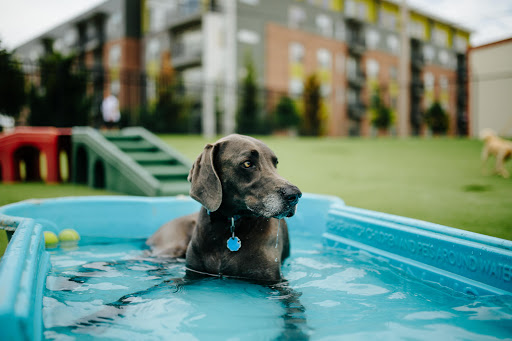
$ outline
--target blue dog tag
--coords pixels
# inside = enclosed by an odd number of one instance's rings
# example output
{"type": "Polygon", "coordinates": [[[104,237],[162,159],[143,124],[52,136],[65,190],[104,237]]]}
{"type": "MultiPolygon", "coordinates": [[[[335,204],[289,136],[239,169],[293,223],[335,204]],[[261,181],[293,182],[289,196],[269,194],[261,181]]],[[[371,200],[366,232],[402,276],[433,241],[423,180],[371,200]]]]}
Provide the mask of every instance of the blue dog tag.
{"type": "Polygon", "coordinates": [[[231,251],[237,251],[239,250],[241,246],[241,242],[239,238],[233,235],[232,237],[228,239],[227,244],[227,248],[231,251]]]}

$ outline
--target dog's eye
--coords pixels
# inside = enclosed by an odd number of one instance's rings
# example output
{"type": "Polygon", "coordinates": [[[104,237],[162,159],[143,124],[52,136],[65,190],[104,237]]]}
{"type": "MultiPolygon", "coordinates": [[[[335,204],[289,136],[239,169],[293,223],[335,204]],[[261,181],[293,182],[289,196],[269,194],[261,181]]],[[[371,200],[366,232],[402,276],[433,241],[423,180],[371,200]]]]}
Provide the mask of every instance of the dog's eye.
{"type": "Polygon", "coordinates": [[[242,163],[242,167],[245,168],[251,168],[253,165],[254,164],[250,161],[246,161],[242,163]]]}

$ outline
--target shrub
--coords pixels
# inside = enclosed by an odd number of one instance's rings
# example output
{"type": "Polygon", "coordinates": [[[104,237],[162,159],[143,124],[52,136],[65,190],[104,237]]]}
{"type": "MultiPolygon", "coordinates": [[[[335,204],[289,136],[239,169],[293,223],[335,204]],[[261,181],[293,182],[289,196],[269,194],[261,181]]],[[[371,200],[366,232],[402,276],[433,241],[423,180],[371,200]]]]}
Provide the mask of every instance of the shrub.
{"type": "Polygon", "coordinates": [[[302,99],[303,101],[304,112],[301,133],[307,136],[319,136],[321,133],[321,101],[320,84],[315,74],[311,74],[306,80],[304,86],[304,90],[302,99]]]}
{"type": "Polygon", "coordinates": [[[447,114],[439,102],[435,102],[425,113],[425,122],[431,129],[433,134],[444,134],[447,132],[449,125],[449,120],[447,114]]]}
{"type": "Polygon", "coordinates": [[[379,89],[377,87],[372,95],[371,104],[371,113],[372,111],[371,124],[378,128],[385,129],[390,127],[394,121],[394,116],[392,110],[384,104],[381,98],[379,89]]]}
{"type": "Polygon", "coordinates": [[[275,109],[274,120],[274,125],[275,129],[281,130],[286,129],[293,128],[298,126],[300,122],[300,117],[295,105],[293,101],[290,97],[286,96],[281,96],[280,100],[275,109]]]}

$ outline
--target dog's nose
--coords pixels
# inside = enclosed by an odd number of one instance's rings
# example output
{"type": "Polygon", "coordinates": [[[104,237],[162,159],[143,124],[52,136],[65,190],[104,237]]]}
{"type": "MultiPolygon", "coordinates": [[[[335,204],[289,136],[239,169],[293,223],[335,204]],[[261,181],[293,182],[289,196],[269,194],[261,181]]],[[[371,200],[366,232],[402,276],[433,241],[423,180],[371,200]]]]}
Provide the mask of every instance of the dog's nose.
{"type": "Polygon", "coordinates": [[[288,204],[292,206],[297,204],[302,195],[301,191],[297,188],[297,187],[293,186],[291,187],[287,187],[283,192],[284,199],[288,202],[288,204]]]}

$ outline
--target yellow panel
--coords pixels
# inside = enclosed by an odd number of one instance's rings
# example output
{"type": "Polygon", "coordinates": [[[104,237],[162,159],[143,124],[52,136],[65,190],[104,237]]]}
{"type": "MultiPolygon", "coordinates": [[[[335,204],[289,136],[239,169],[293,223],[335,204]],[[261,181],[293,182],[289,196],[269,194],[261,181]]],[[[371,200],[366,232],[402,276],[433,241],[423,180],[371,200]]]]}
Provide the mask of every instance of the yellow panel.
{"type": "Polygon", "coordinates": [[[381,8],[389,12],[394,13],[397,15],[399,15],[400,11],[398,5],[397,5],[393,3],[383,1],[382,3],[381,1],[381,8]]]}
{"type": "Polygon", "coordinates": [[[111,80],[118,80],[120,77],[120,72],[119,67],[110,67],[108,71],[109,71],[109,75],[111,80]]]}
{"type": "Polygon", "coordinates": [[[318,74],[319,80],[321,84],[331,83],[331,75],[328,69],[321,69],[319,71],[318,69],[318,74]]]}
{"type": "Polygon", "coordinates": [[[414,12],[410,12],[410,20],[415,22],[417,24],[421,25],[423,33],[421,38],[424,40],[428,40],[430,39],[429,20],[428,18],[424,16],[414,12]]]}
{"type": "Polygon", "coordinates": [[[146,65],[146,70],[147,74],[151,77],[157,77],[159,72],[159,68],[158,61],[149,61],[146,65]]]}
{"type": "Polygon", "coordinates": [[[331,0],[331,10],[335,11],[340,12],[343,10],[343,4],[342,0],[331,0]]]}
{"type": "Polygon", "coordinates": [[[148,31],[149,30],[150,12],[149,7],[146,0],[141,0],[141,26],[142,30],[144,33],[148,31]]]}
{"type": "Polygon", "coordinates": [[[434,25],[436,29],[440,30],[445,32],[447,36],[447,43],[446,47],[451,47],[453,38],[451,32],[451,30],[449,26],[438,22],[435,22],[434,25]]]}
{"type": "Polygon", "coordinates": [[[391,81],[390,84],[389,88],[389,92],[392,97],[394,97],[398,96],[399,92],[399,89],[398,82],[394,81],[391,81]]]}
{"type": "Polygon", "coordinates": [[[297,62],[293,63],[290,63],[290,74],[289,78],[294,79],[303,79],[304,77],[304,68],[302,64],[300,63],[295,63],[297,62]]]}
{"type": "Polygon", "coordinates": [[[365,0],[366,4],[367,2],[368,12],[368,20],[373,23],[376,23],[378,19],[378,8],[375,2],[371,0],[365,0]]]}

